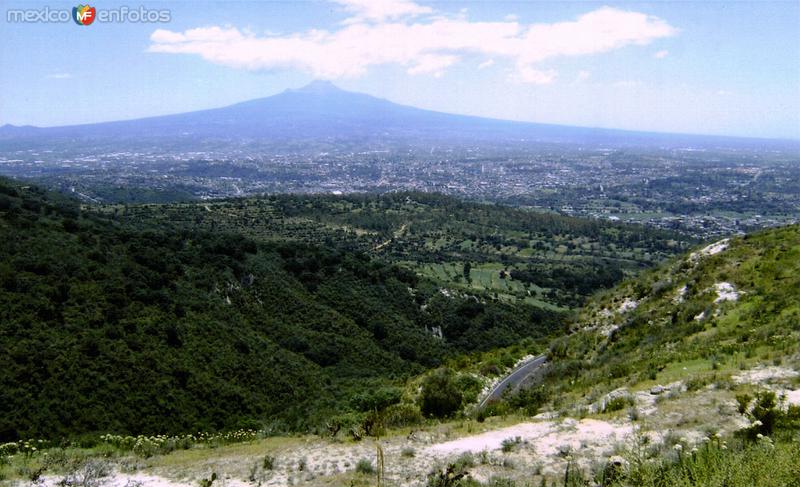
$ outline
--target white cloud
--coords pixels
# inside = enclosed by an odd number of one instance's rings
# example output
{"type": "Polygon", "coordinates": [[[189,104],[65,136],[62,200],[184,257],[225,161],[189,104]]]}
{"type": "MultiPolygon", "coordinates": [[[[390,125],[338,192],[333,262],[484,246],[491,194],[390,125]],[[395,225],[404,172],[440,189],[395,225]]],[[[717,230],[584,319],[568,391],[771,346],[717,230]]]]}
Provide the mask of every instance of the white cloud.
{"type": "Polygon", "coordinates": [[[633,80],[621,80],[613,83],[613,86],[623,88],[631,88],[639,86],[639,81],[633,80]]]}
{"type": "Polygon", "coordinates": [[[69,79],[73,78],[73,75],[69,73],[54,73],[56,74],[51,74],[46,76],[46,78],[51,79],[69,79]]]}
{"type": "Polygon", "coordinates": [[[488,68],[494,65],[495,61],[492,59],[488,59],[478,65],[478,69],[481,70],[488,68]]]}
{"type": "Polygon", "coordinates": [[[512,78],[513,80],[518,82],[543,85],[552,83],[557,76],[556,70],[550,69],[545,71],[539,70],[527,65],[518,66],[517,73],[512,78]]]}
{"type": "Polygon", "coordinates": [[[576,81],[579,82],[588,80],[590,78],[591,74],[590,72],[585,70],[580,70],[576,78],[576,81]]]}
{"type": "Polygon", "coordinates": [[[382,22],[388,20],[392,20],[404,17],[412,17],[432,13],[433,9],[429,7],[420,5],[412,1],[406,0],[331,0],[341,5],[355,16],[346,20],[345,23],[353,23],[365,21],[372,22],[382,22]]]}
{"type": "Polygon", "coordinates": [[[444,69],[456,63],[459,58],[451,55],[437,55],[427,54],[416,60],[416,64],[407,70],[408,74],[414,75],[421,74],[432,74],[436,77],[440,77],[444,74],[444,69]]]}
{"type": "Polygon", "coordinates": [[[669,51],[667,50],[659,50],[652,56],[657,59],[662,59],[668,56],[669,55],[669,51]]]}
{"type": "Polygon", "coordinates": [[[336,0],[349,8],[355,15],[346,25],[332,31],[315,29],[281,36],[260,36],[232,27],[206,27],[177,32],[159,29],[151,33],[149,51],[153,52],[197,55],[210,62],[235,68],[253,70],[299,69],[323,80],[362,76],[372,67],[382,65],[400,65],[411,74],[429,74],[441,76],[445,69],[459,62],[464,56],[507,59],[515,68],[514,79],[520,82],[539,84],[551,83],[558,75],[554,70],[541,67],[541,63],[558,58],[598,54],[633,45],[646,45],[658,39],[675,35],[677,30],[661,19],[640,13],[605,7],[587,13],[572,21],[524,25],[515,21],[473,22],[464,17],[431,17],[424,20],[412,20],[419,15],[432,12],[430,8],[402,0],[375,2],[368,0],[336,0]]]}

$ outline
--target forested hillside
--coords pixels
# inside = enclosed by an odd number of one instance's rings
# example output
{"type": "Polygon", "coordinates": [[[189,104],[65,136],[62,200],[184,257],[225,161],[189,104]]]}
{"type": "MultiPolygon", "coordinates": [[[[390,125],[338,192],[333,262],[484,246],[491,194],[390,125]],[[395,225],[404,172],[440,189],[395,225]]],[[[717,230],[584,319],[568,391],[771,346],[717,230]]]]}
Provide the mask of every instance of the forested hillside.
{"type": "Polygon", "coordinates": [[[623,279],[686,249],[692,240],[683,235],[640,226],[577,218],[498,205],[469,202],[437,194],[404,192],[379,195],[280,195],[193,203],[150,205],[112,205],[101,208],[112,218],[138,225],[151,225],[157,228],[193,228],[240,233],[258,240],[286,242],[302,242],[364,252],[385,262],[396,263],[444,286],[471,292],[484,292],[508,302],[520,302],[555,309],[578,307],[596,290],[611,287],[623,279]]]}
{"type": "Polygon", "coordinates": [[[353,409],[352,396],[380,385],[402,384],[404,378],[436,365],[451,354],[509,345],[525,337],[543,338],[559,327],[563,316],[522,302],[511,303],[459,293],[442,293],[435,284],[405,269],[373,259],[357,250],[257,239],[223,230],[143,229],[131,222],[121,224],[82,210],[74,201],[5,180],[0,186],[0,440],[35,437],[60,438],[95,432],[138,433],[169,433],[222,430],[245,426],[300,430],[318,425],[332,414],[353,409]]]}

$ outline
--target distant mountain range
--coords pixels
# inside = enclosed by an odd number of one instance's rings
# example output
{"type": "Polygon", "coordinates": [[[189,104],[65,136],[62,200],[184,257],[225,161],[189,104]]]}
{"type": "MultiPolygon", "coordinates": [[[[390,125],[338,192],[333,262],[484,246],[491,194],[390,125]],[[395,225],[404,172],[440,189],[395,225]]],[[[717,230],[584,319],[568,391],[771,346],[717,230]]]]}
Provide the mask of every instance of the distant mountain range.
{"type": "Polygon", "coordinates": [[[783,146],[800,147],[800,142],[760,139],[654,133],[518,122],[444,113],[401,105],[365,94],[345,91],[326,81],[315,81],[300,89],[288,90],[273,96],[244,102],[221,108],[131,120],[45,128],[7,125],[0,127],[0,139],[60,138],[159,137],[244,139],[258,139],[273,142],[317,139],[366,140],[480,142],[494,141],[575,143],[597,145],[728,146],[768,147],[783,146]]]}

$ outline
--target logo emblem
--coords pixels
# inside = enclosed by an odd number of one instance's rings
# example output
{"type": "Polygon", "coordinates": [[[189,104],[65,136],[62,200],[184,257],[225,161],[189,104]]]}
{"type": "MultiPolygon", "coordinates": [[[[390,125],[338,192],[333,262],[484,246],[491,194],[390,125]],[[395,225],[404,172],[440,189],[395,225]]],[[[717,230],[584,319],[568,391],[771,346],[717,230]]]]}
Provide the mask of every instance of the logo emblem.
{"type": "Polygon", "coordinates": [[[81,5],[72,8],[72,16],[74,21],[79,25],[84,25],[84,26],[92,24],[95,19],[96,12],[95,8],[88,5],[81,5]]]}

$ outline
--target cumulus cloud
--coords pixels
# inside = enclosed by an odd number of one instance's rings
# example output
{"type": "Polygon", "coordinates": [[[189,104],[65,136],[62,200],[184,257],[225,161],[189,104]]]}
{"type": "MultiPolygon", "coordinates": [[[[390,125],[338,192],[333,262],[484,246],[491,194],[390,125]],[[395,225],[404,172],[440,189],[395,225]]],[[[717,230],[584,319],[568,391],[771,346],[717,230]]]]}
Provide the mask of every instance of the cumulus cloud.
{"type": "Polygon", "coordinates": [[[576,78],[576,81],[579,82],[585,81],[589,79],[591,75],[591,73],[590,72],[585,70],[580,70],[576,78]]]}
{"type": "Polygon", "coordinates": [[[232,27],[213,26],[191,29],[181,32],[159,29],[151,34],[149,52],[197,55],[210,62],[239,69],[256,70],[299,69],[322,79],[352,78],[364,75],[371,67],[383,65],[400,65],[411,75],[424,74],[438,76],[465,57],[482,57],[488,60],[502,59],[514,66],[514,79],[523,83],[546,84],[557,78],[557,72],[541,65],[557,58],[598,54],[633,45],[646,45],[658,39],[675,35],[677,30],[664,20],[641,13],[605,7],[584,14],[573,20],[554,23],[522,24],[515,20],[492,22],[473,22],[462,16],[451,18],[440,16],[417,20],[417,16],[432,12],[432,9],[404,0],[387,0],[379,3],[368,0],[336,0],[355,15],[336,30],[312,30],[277,36],[260,36],[232,27]]]}
{"type": "Polygon", "coordinates": [[[669,52],[668,50],[659,50],[654,54],[654,58],[658,59],[662,59],[668,56],[669,52]]]}
{"type": "Polygon", "coordinates": [[[494,65],[495,61],[492,59],[488,59],[478,65],[478,69],[481,70],[488,68],[494,65]]]}
{"type": "Polygon", "coordinates": [[[369,22],[380,22],[405,17],[412,17],[432,13],[433,9],[429,7],[420,5],[414,2],[406,0],[332,0],[336,3],[342,5],[345,9],[353,14],[353,17],[347,19],[344,23],[369,22]]]}

